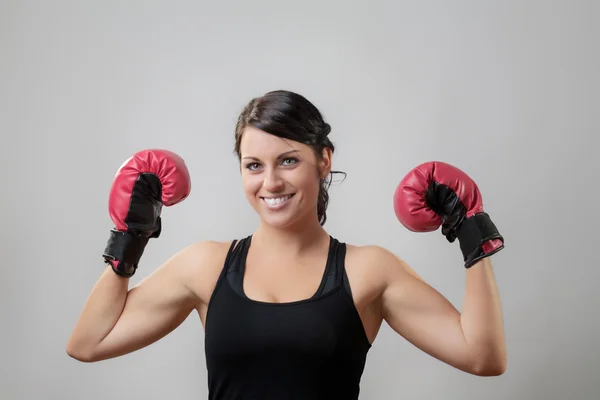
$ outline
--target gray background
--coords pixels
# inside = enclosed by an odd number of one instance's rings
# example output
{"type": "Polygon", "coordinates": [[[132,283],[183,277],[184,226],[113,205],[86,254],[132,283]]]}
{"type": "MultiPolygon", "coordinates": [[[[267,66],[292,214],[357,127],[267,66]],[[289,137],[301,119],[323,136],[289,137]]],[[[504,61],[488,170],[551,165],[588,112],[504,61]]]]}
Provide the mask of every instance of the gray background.
{"type": "Polygon", "coordinates": [[[507,249],[493,258],[503,303],[508,345],[508,369],[502,377],[479,378],[454,370],[414,348],[384,325],[369,356],[362,384],[362,399],[599,399],[599,361],[597,168],[598,122],[600,6],[594,1],[419,1],[379,2],[313,1],[258,1],[202,1],[2,2],[0,10],[1,249],[3,277],[0,281],[0,399],[203,399],[207,392],[202,327],[195,312],[179,329],[150,347],[123,357],[94,364],[82,364],[66,356],[65,345],[89,291],[104,268],[100,256],[112,225],[107,212],[107,195],[114,172],[134,151],[154,147],[168,148],[185,157],[193,177],[192,195],[182,204],[165,210],[162,238],[149,245],[134,284],[182,247],[203,239],[227,240],[249,234],[258,222],[242,193],[237,161],[233,154],[233,131],[237,114],[249,99],[272,89],[289,89],[305,95],[322,110],[333,129],[331,137],[337,146],[333,167],[348,172],[346,181],[332,188],[327,228],[332,235],[353,244],[378,244],[395,252],[460,309],[465,286],[459,246],[448,244],[440,233],[411,234],[394,219],[392,193],[403,175],[420,162],[437,159],[457,165],[471,175],[481,187],[486,208],[506,238],[507,249]]]}

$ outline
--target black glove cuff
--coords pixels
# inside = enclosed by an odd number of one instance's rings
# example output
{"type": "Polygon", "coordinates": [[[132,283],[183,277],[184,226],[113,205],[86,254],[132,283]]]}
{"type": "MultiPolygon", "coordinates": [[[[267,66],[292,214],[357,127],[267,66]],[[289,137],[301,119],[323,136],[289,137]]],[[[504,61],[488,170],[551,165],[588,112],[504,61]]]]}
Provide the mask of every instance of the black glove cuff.
{"type": "Polygon", "coordinates": [[[482,245],[486,242],[492,240],[500,240],[504,244],[504,239],[486,212],[480,212],[469,218],[464,219],[456,231],[456,236],[459,241],[466,268],[470,267],[482,258],[488,257],[501,250],[504,246],[498,248],[491,252],[485,252],[482,245]]]}
{"type": "Polygon", "coordinates": [[[104,251],[103,256],[106,261],[110,263],[115,273],[121,276],[128,277],[133,276],[146,246],[150,238],[126,232],[112,229],[104,251]]]}

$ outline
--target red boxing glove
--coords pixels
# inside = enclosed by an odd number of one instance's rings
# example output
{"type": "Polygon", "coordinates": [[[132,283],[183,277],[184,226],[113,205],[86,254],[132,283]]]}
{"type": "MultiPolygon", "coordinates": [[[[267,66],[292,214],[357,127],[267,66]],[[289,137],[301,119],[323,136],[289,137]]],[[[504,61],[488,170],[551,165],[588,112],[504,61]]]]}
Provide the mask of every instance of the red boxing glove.
{"type": "Polygon", "coordinates": [[[103,255],[106,262],[110,264],[117,274],[126,277],[133,276],[138,266],[139,261],[150,238],[159,238],[162,228],[160,215],[163,205],[172,206],[187,198],[191,189],[190,175],[183,159],[175,153],[165,150],[151,149],[138,152],[131,157],[118,169],[111,188],[109,198],[109,214],[116,227],[112,230],[103,255]]]}
{"type": "Polygon", "coordinates": [[[405,176],[399,184],[394,194],[394,211],[399,221],[408,229],[415,232],[428,232],[436,230],[442,225],[442,233],[451,243],[458,239],[466,268],[470,267],[478,261],[496,253],[504,248],[504,240],[491,220],[488,214],[483,211],[482,197],[476,184],[467,174],[455,167],[442,162],[427,162],[416,167],[405,176]]]}

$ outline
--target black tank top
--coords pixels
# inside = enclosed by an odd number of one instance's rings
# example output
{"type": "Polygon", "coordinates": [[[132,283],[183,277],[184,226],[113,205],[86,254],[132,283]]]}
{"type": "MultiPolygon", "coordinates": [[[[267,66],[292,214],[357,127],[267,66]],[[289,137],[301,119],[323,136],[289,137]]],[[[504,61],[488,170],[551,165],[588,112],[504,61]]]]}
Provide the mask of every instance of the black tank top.
{"type": "Polygon", "coordinates": [[[345,400],[358,399],[360,382],[370,344],[353,301],[344,266],[346,245],[331,237],[327,263],[321,282],[316,293],[308,299],[285,303],[269,303],[252,300],[244,294],[243,285],[245,263],[252,236],[247,236],[237,245],[233,242],[211,298],[206,318],[205,343],[209,396],[209,400],[298,400],[345,400]]]}

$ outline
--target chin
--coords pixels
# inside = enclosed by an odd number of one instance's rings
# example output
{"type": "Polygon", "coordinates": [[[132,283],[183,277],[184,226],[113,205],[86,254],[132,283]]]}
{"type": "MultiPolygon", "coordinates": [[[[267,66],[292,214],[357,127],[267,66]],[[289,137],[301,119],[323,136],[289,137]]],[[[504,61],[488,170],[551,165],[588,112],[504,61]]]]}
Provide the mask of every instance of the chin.
{"type": "Polygon", "coordinates": [[[273,218],[262,218],[263,223],[268,226],[275,229],[280,230],[284,230],[289,229],[292,225],[291,221],[274,220],[273,218]]]}
{"type": "Polygon", "coordinates": [[[288,214],[287,215],[281,214],[276,214],[274,215],[268,212],[262,212],[260,216],[263,223],[271,227],[278,229],[285,229],[291,227],[297,223],[297,216],[288,214]]]}
{"type": "Polygon", "coordinates": [[[277,229],[287,229],[298,224],[300,219],[299,217],[301,214],[300,210],[292,208],[282,211],[273,211],[262,207],[259,213],[262,220],[267,225],[277,229]]]}

